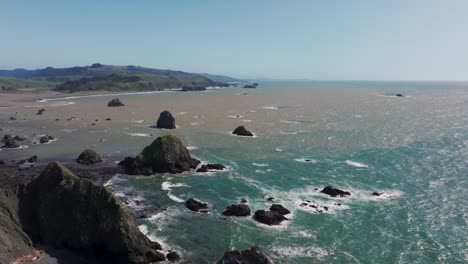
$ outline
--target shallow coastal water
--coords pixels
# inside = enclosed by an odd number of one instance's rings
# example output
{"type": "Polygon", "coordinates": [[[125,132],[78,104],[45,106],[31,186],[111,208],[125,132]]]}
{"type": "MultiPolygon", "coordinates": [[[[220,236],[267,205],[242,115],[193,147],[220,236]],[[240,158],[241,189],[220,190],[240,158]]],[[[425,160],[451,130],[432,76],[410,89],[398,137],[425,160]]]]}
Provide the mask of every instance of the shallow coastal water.
{"type": "Polygon", "coordinates": [[[35,102],[16,95],[1,95],[1,133],[25,136],[32,140],[43,134],[53,135],[57,140],[46,145],[36,145],[26,140],[27,149],[0,150],[0,159],[23,159],[36,154],[44,161],[55,159],[71,162],[82,150],[89,147],[104,155],[106,164],[112,164],[126,156],[136,154],[159,135],[170,132],[177,134],[195,157],[203,161],[227,165],[230,169],[216,173],[191,173],[145,177],[118,176],[106,184],[113,192],[134,202],[129,204],[136,210],[146,206],[155,206],[167,209],[138,222],[142,231],[163,244],[165,248],[178,250],[188,263],[210,263],[220,258],[225,251],[257,244],[271,257],[281,263],[462,263],[468,260],[467,230],[468,212],[467,200],[468,178],[468,84],[464,83],[286,82],[263,83],[259,89],[242,89],[230,88],[189,93],[180,92],[74,98],[35,102]],[[225,218],[220,214],[226,206],[245,197],[253,211],[267,208],[272,204],[265,199],[270,196],[293,212],[279,228],[262,225],[249,218],[225,218]],[[160,111],[170,110],[176,118],[177,129],[172,132],[152,128],[160,111]],[[182,202],[191,197],[207,202],[211,209],[209,214],[191,213],[182,202]],[[329,198],[318,191],[326,185],[331,185],[352,192],[349,198],[329,198]],[[230,132],[240,124],[256,134],[255,138],[234,137],[230,132]],[[107,101],[118,96],[127,106],[119,108],[107,108],[107,101]],[[321,213],[309,206],[300,206],[305,202],[330,209],[321,213]],[[391,95],[401,92],[409,96],[400,99],[391,95]],[[35,115],[42,106],[47,110],[42,116],[35,115]],[[372,196],[373,191],[384,192],[380,197],[372,196]],[[9,116],[15,116],[17,121],[8,121],[9,116]]]}

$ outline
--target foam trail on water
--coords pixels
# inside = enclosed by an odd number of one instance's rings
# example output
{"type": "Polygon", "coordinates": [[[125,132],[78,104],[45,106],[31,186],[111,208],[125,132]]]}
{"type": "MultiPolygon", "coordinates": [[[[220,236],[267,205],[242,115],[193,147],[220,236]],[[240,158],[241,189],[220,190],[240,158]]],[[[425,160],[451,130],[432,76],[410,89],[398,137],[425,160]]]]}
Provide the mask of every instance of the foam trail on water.
{"type": "Polygon", "coordinates": [[[357,161],[346,160],[346,164],[354,167],[363,168],[368,168],[369,166],[363,163],[355,162],[357,161]]]}

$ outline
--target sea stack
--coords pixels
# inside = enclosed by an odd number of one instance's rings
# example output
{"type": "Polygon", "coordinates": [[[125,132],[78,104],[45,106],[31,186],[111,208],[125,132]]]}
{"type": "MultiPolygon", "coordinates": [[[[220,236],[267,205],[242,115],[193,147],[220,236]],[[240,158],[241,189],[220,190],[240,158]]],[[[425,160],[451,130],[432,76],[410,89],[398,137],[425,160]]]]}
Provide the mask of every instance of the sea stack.
{"type": "Polygon", "coordinates": [[[122,103],[119,98],[115,98],[108,102],[108,107],[117,107],[124,106],[126,105],[122,103]]]}
{"type": "Polygon", "coordinates": [[[232,133],[239,136],[247,136],[252,137],[253,135],[253,133],[247,130],[246,129],[244,126],[238,126],[232,133]]]}
{"type": "Polygon", "coordinates": [[[90,149],[86,149],[86,150],[82,152],[79,156],[76,161],[81,164],[87,165],[91,165],[103,161],[101,155],[90,149]]]}
{"type": "Polygon", "coordinates": [[[159,117],[157,121],[157,128],[163,129],[161,128],[168,129],[174,129],[176,128],[175,123],[175,119],[169,111],[165,110],[166,111],[161,112],[159,117]]]}
{"type": "Polygon", "coordinates": [[[92,252],[99,253],[99,258],[108,263],[148,263],[165,260],[165,256],[160,252],[161,246],[157,243],[151,241],[139,231],[131,214],[121,201],[103,186],[96,185],[91,181],[77,177],[59,162],[55,161],[50,163],[40,175],[26,187],[20,202],[23,219],[22,224],[23,228],[33,241],[39,241],[43,244],[54,247],[63,248],[85,252],[92,252]]]}
{"type": "Polygon", "coordinates": [[[142,152],[134,158],[127,158],[118,165],[124,166],[126,174],[139,175],[141,171],[147,173],[149,169],[154,173],[179,173],[196,168],[200,161],[191,157],[186,147],[185,147],[177,136],[169,134],[169,135],[160,136],[152,142],[152,144],[144,148],[142,152]]]}
{"type": "Polygon", "coordinates": [[[273,264],[273,261],[262,252],[258,246],[253,246],[249,248],[244,250],[235,250],[227,252],[224,255],[216,264],[237,264],[241,263],[246,264],[273,264]]]}

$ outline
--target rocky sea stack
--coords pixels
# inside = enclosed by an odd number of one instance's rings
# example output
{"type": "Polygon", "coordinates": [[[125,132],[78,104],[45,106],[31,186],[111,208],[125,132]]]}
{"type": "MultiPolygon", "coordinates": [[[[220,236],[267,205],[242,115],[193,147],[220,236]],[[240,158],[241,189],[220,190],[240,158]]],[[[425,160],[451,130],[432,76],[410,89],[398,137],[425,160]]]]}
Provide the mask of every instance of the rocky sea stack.
{"type": "Polygon", "coordinates": [[[268,225],[279,225],[282,221],[287,220],[288,220],[284,215],[278,212],[274,211],[257,210],[254,215],[254,219],[259,222],[268,225]]]}
{"type": "Polygon", "coordinates": [[[20,212],[23,228],[32,240],[54,247],[71,249],[81,253],[95,256],[107,263],[147,263],[165,260],[165,255],[157,251],[162,247],[157,243],[151,241],[139,231],[130,212],[126,208],[121,201],[103,186],[99,186],[86,179],[80,179],[64,166],[58,162],[54,161],[48,165],[42,173],[26,187],[20,201],[20,212]]]}
{"type": "Polygon", "coordinates": [[[115,98],[108,102],[108,107],[117,107],[124,106],[126,105],[122,103],[119,98],[115,98]]]}
{"type": "Polygon", "coordinates": [[[185,206],[192,211],[199,212],[208,212],[208,204],[201,202],[192,198],[191,198],[186,201],[185,206]]]}
{"type": "Polygon", "coordinates": [[[223,212],[222,214],[226,216],[237,216],[239,217],[244,216],[248,216],[251,214],[251,210],[248,205],[244,204],[232,204],[226,208],[223,212]]]}
{"type": "Polygon", "coordinates": [[[118,164],[124,167],[126,173],[133,175],[142,175],[152,174],[148,172],[159,173],[179,173],[196,168],[200,161],[191,157],[186,147],[182,143],[180,139],[174,135],[163,135],[154,140],[152,144],[144,148],[142,152],[134,158],[128,157],[123,161],[118,164]]]}
{"type": "Polygon", "coordinates": [[[251,137],[254,136],[253,133],[247,130],[246,129],[244,126],[238,126],[232,133],[239,136],[247,136],[251,137]]]}
{"type": "Polygon", "coordinates": [[[79,156],[76,161],[81,164],[88,165],[90,165],[101,162],[103,161],[101,155],[90,149],[86,149],[86,150],[82,152],[79,156]]]}
{"type": "Polygon", "coordinates": [[[351,195],[351,193],[349,192],[338,189],[331,186],[327,186],[320,192],[326,194],[333,197],[337,197],[338,196],[343,197],[351,195]]]}
{"type": "Polygon", "coordinates": [[[273,264],[273,261],[262,252],[258,246],[253,246],[249,248],[244,250],[235,250],[227,252],[224,255],[216,264],[273,264]]]}
{"type": "Polygon", "coordinates": [[[157,121],[157,128],[164,129],[174,129],[176,128],[175,123],[175,119],[170,112],[166,110],[166,111],[161,112],[159,117],[157,121]]]}

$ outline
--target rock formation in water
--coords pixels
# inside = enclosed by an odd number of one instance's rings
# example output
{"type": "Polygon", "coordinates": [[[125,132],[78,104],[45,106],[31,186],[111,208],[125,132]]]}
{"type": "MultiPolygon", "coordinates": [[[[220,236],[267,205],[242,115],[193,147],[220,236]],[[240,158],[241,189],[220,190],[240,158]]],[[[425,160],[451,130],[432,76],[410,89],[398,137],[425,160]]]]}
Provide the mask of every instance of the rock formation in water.
{"type": "Polygon", "coordinates": [[[41,174],[26,187],[20,201],[20,213],[24,230],[32,240],[54,247],[71,249],[84,254],[89,254],[103,260],[107,263],[147,263],[165,260],[165,255],[157,251],[162,247],[157,243],[151,241],[139,231],[130,212],[126,208],[121,201],[103,186],[99,186],[88,180],[79,178],[57,161],[49,164],[41,174]]]}
{"type": "Polygon", "coordinates": [[[39,140],[40,143],[43,144],[50,142],[50,141],[55,139],[54,137],[47,135],[43,136],[41,136],[39,140]]]}
{"type": "Polygon", "coordinates": [[[108,102],[108,107],[117,107],[124,106],[126,105],[122,103],[119,98],[115,98],[108,102]]]}
{"type": "Polygon", "coordinates": [[[248,216],[251,214],[251,210],[248,205],[242,204],[231,204],[230,206],[226,207],[226,208],[222,213],[223,215],[228,216],[236,216],[240,217],[244,216],[248,216]]]}
{"type": "Polygon", "coordinates": [[[19,148],[20,146],[19,142],[24,140],[25,139],[18,136],[13,137],[10,135],[5,135],[3,139],[2,140],[3,145],[2,148],[19,148]]]}
{"type": "Polygon", "coordinates": [[[185,206],[192,211],[199,212],[207,212],[208,210],[208,206],[207,204],[196,200],[192,198],[191,198],[186,201],[185,206]]]}
{"type": "Polygon", "coordinates": [[[351,195],[351,193],[349,192],[338,189],[331,186],[326,186],[321,192],[330,196],[335,197],[339,196],[342,197],[351,195]]]}
{"type": "Polygon", "coordinates": [[[291,213],[288,209],[284,208],[281,204],[274,204],[270,207],[270,211],[274,211],[279,213],[283,215],[289,214],[291,213]]]}
{"type": "Polygon", "coordinates": [[[36,114],[37,115],[41,115],[47,110],[45,108],[41,108],[41,110],[40,108],[36,114]]]}
{"type": "Polygon", "coordinates": [[[87,165],[91,165],[103,161],[101,155],[90,149],[86,149],[86,150],[82,152],[79,156],[76,161],[81,164],[87,165]]]}
{"type": "Polygon", "coordinates": [[[398,97],[404,97],[404,95],[400,93],[399,93],[394,96],[398,97]]]}
{"type": "Polygon", "coordinates": [[[161,128],[168,129],[174,129],[176,128],[175,123],[175,119],[170,112],[166,110],[166,111],[161,112],[159,117],[157,121],[157,128],[163,129],[161,128]]]}
{"type": "Polygon", "coordinates": [[[152,142],[152,144],[144,148],[142,152],[134,158],[128,157],[123,161],[118,164],[123,166],[126,173],[133,175],[146,175],[154,173],[179,173],[193,169],[201,162],[191,157],[186,147],[182,143],[180,139],[174,135],[165,135],[159,137],[152,142]]]}
{"type": "Polygon", "coordinates": [[[239,136],[248,136],[252,137],[253,135],[254,134],[247,130],[246,129],[244,126],[238,126],[232,133],[239,136]]]}
{"type": "Polygon", "coordinates": [[[225,169],[226,167],[224,165],[220,164],[205,164],[207,165],[202,165],[198,170],[197,168],[196,172],[201,172],[216,171],[220,171],[225,169]]]}
{"type": "Polygon", "coordinates": [[[288,219],[281,214],[275,211],[273,211],[257,210],[254,215],[254,219],[259,222],[264,224],[271,225],[278,225],[283,221],[288,219]]]}
{"type": "Polygon", "coordinates": [[[216,264],[273,264],[273,261],[262,252],[259,247],[253,246],[249,248],[244,250],[235,250],[227,252],[224,255],[216,264]]]}

